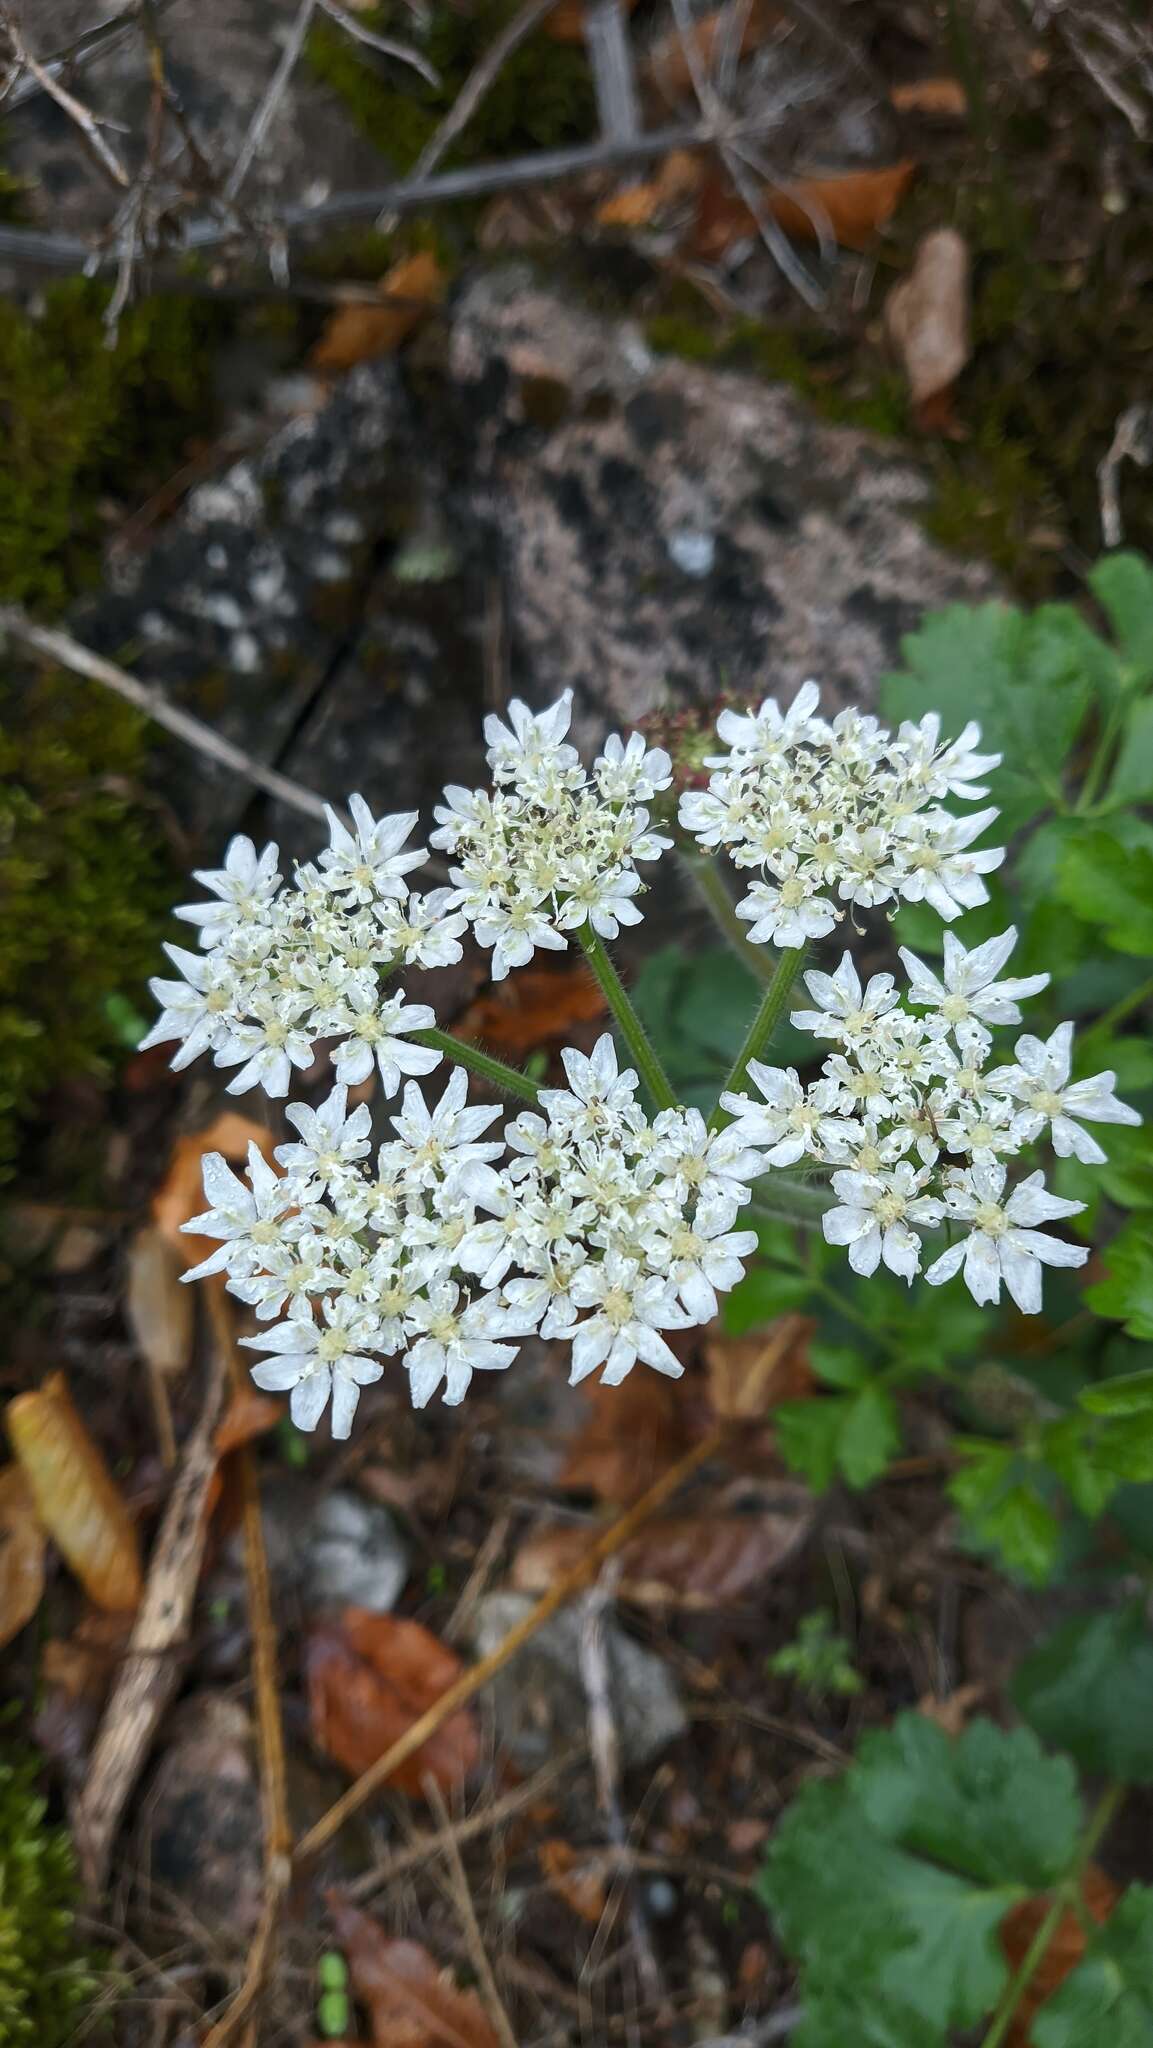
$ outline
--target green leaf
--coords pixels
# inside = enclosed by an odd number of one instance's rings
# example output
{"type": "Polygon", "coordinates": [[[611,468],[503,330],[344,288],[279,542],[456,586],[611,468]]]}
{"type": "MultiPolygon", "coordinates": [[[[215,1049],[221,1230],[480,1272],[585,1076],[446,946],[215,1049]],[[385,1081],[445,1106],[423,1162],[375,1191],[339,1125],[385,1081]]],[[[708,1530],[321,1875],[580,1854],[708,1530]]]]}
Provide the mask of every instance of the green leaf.
{"type": "Polygon", "coordinates": [[[754,1265],[723,1300],[723,1324],[727,1335],[742,1335],[785,1314],[802,1308],[809,1300],[812,1291],[810,1279],[805,1273],[781,1272],[765,1265],[754,1265]]]}
{"type": "Polygon", "coordinates": [[[965,1514],[968,1535],[977,1548],[993,1551],[1004,1565],[1037,1586],[1049,1581],[1061,1549],[1061,1524],[1039,1489],[1034,1475],[1024,1469],[1016,1446],[979,1439],[958,1438],[954,1443],[966,1460],[949,1482],[948,1493],[965,1514]]]}
{"type": "Polygon", "coordinates": [[[1102,1472],[1130,1482],[1143,1482],[1153,1479],[1153,1414],[1147,1412],[1140,1415],[1117,1416],[1101,1422],[1093,1442],[1092,1453],[1095,1462],[1102,1472]]]}
{"type": "Polygon", "coordinates": [[[1153,2048],[1153,1890],[1135,1885],[1127,1891],[1104,1926],[1093,1935],[1084,1958],[1033,2019],[1030,2036],[1035,2048],[1153,2048]]]}
{"type": "Polygon", "coordinates": [[[1145,1217],[1136,1217],[1128,1224],[1105,1250],[1106,1278],[1084,1289],[1083,1299],[1096,1313],[1122,1321],[1128,1334],[1138,1338],[1153,1339],[1153,1243],[1145,1217]]]}
{"type": "Polygon", "coordinates": [[[1084,1769],[1128,1783],[1153,1783],[1153,1645],[1139,1604],[1078,1619],[1063,1625],[1019,1667],[1010,1690],[1021,1713],[1044,1741],[1069,1753],[1084,1769]]]}
{"type": "Polygon", "coordinates": [[[1141,556],[1131,551],[1119,551],[1102,558],[1088,574],[1089,586],[1108,616],[1126,665],[1125,685],[1138,688],[1153,678],[1153,567],[1141,556]]]}
{"type": "Polygon", "coordinates": [[[871,2039],[849,2022],[856,2009],[882,2014],[885,2027],[871,2038],[900,2045],[944,2042],[947,2029],[975,2026],[997,2003],[1009,1973],[996,1934],[1009,1907],[1062,1878],[1075,1856],[1080,1816],[1075,1776],[1066,1759],[1046,1757],[1028,1730],[1005,1731],[978,1719],[954,1742],[926,1718],[908,1712],[886,1730],[864,1737],[855,1762],[838,1782],[807,1785],[786,1814],[771,1843],[759,1888],[774,1913],[783,1946],[800,1961],[806,2005],[812,1988],[812,2029],[797,2038],[832,2048],[871,2039]],[[830,2028],[839,2004],[844,2018],[839,2041],[830,2028]]]}
{"type": "Polygon", "coordinates": [[[864,1488],[883,1473],[900,1443],[899,1419],[893,1397],[875,1382],[847,1395],[783,1403],[774,1410],[773,1418],[779,1449],[789,1467],[803,1474],[816,1492],[826,1491],[838,1471],[856,1490],[864,1488]]]}
{"type": "Polygon", "coordinates": [[[1115,836],[1103,830],[1093,830],[1070,842],[1065,848],[1058,871],[1058,894],[1073,910],[1104,930],[1107,942],[1118,951],[1153,955],[1153,855],[1146,846],[1126,846],[1115,836]]]}
{"type": "Polygon", "coordinates": [[[783,1402],[773,1410],[773,1422],[778,1446],[788,1468],[801,1474],[816,1493],[823,1493],[831,1485],[837,1469],[837,1448],[843,1410],[847,1403],[839,1399],[783,1402]]]}
{"type": "Polygon", "coordinates": [[[897,1409],[892,1397],[885,1389],[875,1384],[862,1389],[847,1404],[837,1443],[837,1459],[840,1470],[851,1486],[861,1490],[884,1472],[891,1458],[900,1447],[901,1435],[897,1409]]]}
{"type": "Polygon", "coordinates": [[[827,1383],[843,1389],[857,1389],[867,1381],[870,1375],[870,1362],[860,1349],[847,1345],[835,1345],[816,1339],[810,1346],[809,1357],[811,1365],[819,1378],[827,1383]]]}
{"type": "Polygon", "coordinates": [[[1143,698],[1132,707],[1104,800],[1112,807],[1147,801],[1153,794],[1153,698],[1143,698]]]}
{"type": "Polygon", "coordinates": [[[1153,1367],[1109,1379],[1084,1389],[1080,1396],[1081,1406],[1093,1415],[1128,1417],[1153,1411],[1153,1367]]]}
{"type": "Polygon", "coordinates": [[[1041,1445],[1044,1461],[1060,1480],[1077,1510],[1090,1521],[1097,1521],[1120,1484],[1118,1474],[1102,1464],[1096,1455],[1091,1425],[1082,1416],[1070,1415],[1046,1427],[1042,1432],[1041,1445]]]}

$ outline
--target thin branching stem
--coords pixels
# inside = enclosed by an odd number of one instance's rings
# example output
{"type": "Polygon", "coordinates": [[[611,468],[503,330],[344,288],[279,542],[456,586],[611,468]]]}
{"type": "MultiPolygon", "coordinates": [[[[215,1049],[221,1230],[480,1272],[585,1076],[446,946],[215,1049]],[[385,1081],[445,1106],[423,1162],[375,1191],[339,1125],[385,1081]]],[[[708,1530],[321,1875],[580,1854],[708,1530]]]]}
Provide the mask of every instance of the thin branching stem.
{"type": "Polygon", "coordinates": [[[677,1098],[641,1021],[619,977],[603,942],[587,921],[580,929],[578,936],[646,1089],[659,1110],[677,1107],[677,1098]]]}
{"type": "Polygon", "coordinates": [[[535,1105],[539,1094],[538,1085],[525,1073],[449,1033],[435,1028],[411,1033],[413,1041],[442,1053],[455,1062],[481,1077],[503,1092],[535,1105]]]}
{"type": "MultiPolygon", "coordinates": [[[[775,973],[755,1015],[744,1043],[726,1080],[722,1093],[739,1091],[747,1076],[749,1064],[768,1047],[787,1004],[792,987],[803,961],[805,948],[783,948],[775,973]]],[[[710,1129],[718,1129],[728,1118],[719,1101],[710,1118],[710,1129]]]]}

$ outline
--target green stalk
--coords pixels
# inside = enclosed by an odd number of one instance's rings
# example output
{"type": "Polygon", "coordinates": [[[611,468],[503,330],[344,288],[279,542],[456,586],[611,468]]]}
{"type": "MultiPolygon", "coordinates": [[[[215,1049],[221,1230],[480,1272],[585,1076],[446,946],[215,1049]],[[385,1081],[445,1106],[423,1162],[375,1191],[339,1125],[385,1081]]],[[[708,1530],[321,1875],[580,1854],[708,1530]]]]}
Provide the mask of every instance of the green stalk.
{"type": "Polygon", "coordinates": [[[763,947],[752,944],[748,937],[747,927],[738,916],[732,899],[716,861],[708,857],[695,857],[684,855],[683,864],[719,929],[738,956],[758,981],[767,984],[772,980],[773,969],[763,947]]]}
{"type": "Polygon", "coordinates": [[[979,2048],[1001,2048],[1025,1993],[1044,1959],[1065,1913],[1079,1896],[1085,1869],[1125,1795],[1126,1787],[1114,1784],[1106,1788],[1081,1838],[1073,1865],[1055,1892],[1049,1908],[1001,2000],[979,2048]]]}
{"type": "Polygon", "coordinates": [[[535,1105],[539,1094],[538,1085],[521,1071],[446,1032],[434,1028],[411,1033],[413,1042],[438,1051],[489,1082],[503,1092],[535,1105]]]}
{"type": "Polygon", "coordinates": [[[579,929],[578,936],[590,965],[600,985],[643,1083],[659,1110],[677,1107],[677,1098],[600,937],[587,920],[579,929]]]}
{"type": "MultiPolygon", "coordinates": [[[[791,990],[804,958],[804,948],[782,949],[773,978],[765,993],[734,1066],[725,1081],[722,1092],[738,1091],[746,1078],[750,1061],[757,1058],[768,1046],[787,1004],[791,990]]],[[[716,1130],[729,1117],[718,1102],[709,1120],[710,1128],[716,1130]]]]}

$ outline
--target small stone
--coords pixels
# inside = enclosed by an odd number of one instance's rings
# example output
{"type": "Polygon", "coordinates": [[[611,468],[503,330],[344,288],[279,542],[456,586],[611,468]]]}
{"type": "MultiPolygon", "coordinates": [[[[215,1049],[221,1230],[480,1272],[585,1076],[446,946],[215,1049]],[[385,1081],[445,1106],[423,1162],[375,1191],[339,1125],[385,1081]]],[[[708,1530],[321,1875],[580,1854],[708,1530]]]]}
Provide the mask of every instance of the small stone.
{"type": "MultiPolygon", "coordinates": [[[[587,1732],[587,1701],[580,1675],[581,1616],[566,1609],[545,1624],[496,1676],[491,1685],[495,1728],[504,1747],[522,1769],[533,1769],[587,1732]]],[[[606,1618],[605,1633],[615,1721],[624,1765],[630,1768],[645,1763],[687,1731],[688,1722],[673,1679],[664,1661],[629,1637],[614,1621],[606,1618]]],[[[471,1645],[478,1659],[489,1655],[536,1604],[528,1595],[496,1590],[480,1599],[471,1622],[471,1645]]]]}
{"type": "Polygon", "coordinates": [[[680,529],[669,536],[667,545],[670,558],[686,575],[702,579],[710,573],[715,563],[716,551],[715,541],[710,534],[689,529],[680,529]]]}
{"type": "Polygon", "coordinates": [[[379,1614],[391,1612],[407,1580],[410,1564],[408,1552],[394,1520],[386,1508],[349,1491],[336,1491],[324,1497],[311,1517],[304,1537],[306,1596],[313,1609],[354,1605],[379,1614]]]}

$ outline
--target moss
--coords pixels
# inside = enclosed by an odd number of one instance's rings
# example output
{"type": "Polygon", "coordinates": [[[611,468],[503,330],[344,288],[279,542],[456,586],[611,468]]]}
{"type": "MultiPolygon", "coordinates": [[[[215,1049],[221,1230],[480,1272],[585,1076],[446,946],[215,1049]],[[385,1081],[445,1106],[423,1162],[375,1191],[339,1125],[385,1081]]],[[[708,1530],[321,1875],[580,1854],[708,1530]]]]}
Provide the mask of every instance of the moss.
{"type": "MultiPolygon", "coordinates": [[[[421,48],[441,80],[431,87],[412,70],[364,55],[341,29],[320,21],[310,35],[306,53],[314,71],[340,96],[359,127],[401,173],[410,168],[452,104],[471,69],[515,11],[514,0],[482,0],[468,9],[438,0],[421,48]]],[[[509,59],[460,139],[444,160],[446,166],[557,145],[584,138],[594,131],[595,105],[590,75],[583,51],[539,33],[528,38],[509,59]]],[[[412,16],[405,6],[378,5],[363,17],[366,25],[411,41],[412,16]]]]}
{"type": "Polygon", "coordinates": [[[0,302],[0,430],[5,448],[0,474],[0,599],[46,609],[59,608],[94,571],[98,558],[101,497],[124,491],[126,478],[157,479],[177,465],[191,423],[203,424],[211,372],[210,341],[219,329],[223,309],[196,299],[169,296],[148,299],[125,311],[115,347],[108,348],[103,323],[106,290],[80,279],[51,287],[36,318],[12,302],[0,302]]]}
{"type": "Polygon", "coordinates": [[[63,1829],[46,1825],[44,1800],[37,1795],[35,1760],[20,1756],[0,1757],[0,2042],[11,2048],[60,2048],[74,2036],[83,2008],[90,2007],[97,1984],[93,1960],[77,1944],[74,1922],[77,1887],[72,1846],[63,1829]]]}
{"type": "Polygon", "coordinates": [[[133,1008],[141,1005],[147,973],[155,970],[160,930],[171,900],[171,878],[161,842],[130,793],[145,765],[144,722],[130,708],[70,678],[42,676],[31,682],[0,678],[0,923],[6,938],[0,953],[0,1172],[15,1150],[20,1124],[42,1093],[68,1075],[108,1072],[110,1056],[132,1036],[133,1008]]]}
{"type": "Polygon", "coordinates": [[[694,316],[676,309],[653,317],[645,327],[649,345],[659,352],[676,354],[689,361],[754,373],[769,381],[786,383],[803,395],[819,416],[835,424],[845,424],[892,436],[908,431],[907,403],[899,378],[881,366],[859,364],[855,378],[843,379],[839,340],[808,336],[787,326],[766,326],[748,319],[724,326],[703,321],[698,308],[694,316]]]}

